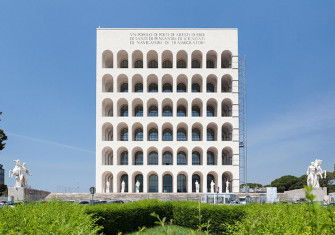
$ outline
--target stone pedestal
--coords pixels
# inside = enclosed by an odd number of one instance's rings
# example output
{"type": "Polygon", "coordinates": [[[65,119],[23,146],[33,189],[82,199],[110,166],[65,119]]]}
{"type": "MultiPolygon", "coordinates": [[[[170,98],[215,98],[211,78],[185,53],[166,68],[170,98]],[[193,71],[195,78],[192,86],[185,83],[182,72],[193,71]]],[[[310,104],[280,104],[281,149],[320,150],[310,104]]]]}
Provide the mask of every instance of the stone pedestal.
{"type": "MultiPolygon", "coordinates": [[[[280,199],[283,201],[297,201],[297,200],[306,198],[305,195],[306,197],[305,189],[298,189],[294,190],[286,191],[282,194],[280,199]]],[[[315,201],[323,201],[325,196],[327,196],[327,189],[326,187],[322,187],[324,188],[313,189],[311,193],[312,194],[316,196],[315,201]]]]}
{"type": "Polygon", "coordinates": [[[51,192],[40,190],[27,188],[19,187],[9,187],[8,190],[8,200],[11,201],[17,202],[18,201],[33,201],[42,200],[46,198],[50,193],[51,192]]]}

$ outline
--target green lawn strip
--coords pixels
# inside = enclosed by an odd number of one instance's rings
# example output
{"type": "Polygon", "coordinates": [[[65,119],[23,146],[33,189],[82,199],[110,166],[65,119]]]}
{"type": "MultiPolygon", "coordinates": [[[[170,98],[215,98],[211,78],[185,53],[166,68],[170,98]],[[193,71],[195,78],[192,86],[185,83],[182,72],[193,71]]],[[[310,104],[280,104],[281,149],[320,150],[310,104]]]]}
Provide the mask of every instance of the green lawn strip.
{"type": "Polygon", "coordinates": [[[137,235],[135,234],[143,235],[147,235],[166,234],[187,235],[194,234],[200,235],[204,235],[206,233],[202,232],[198,232],[193,230],[189,228],[173,225],[169,225],[162,227],[163,226],[158,226],[150,228],[145,229],[142,231],[137,232],[129,233],[129,235],[137,235]]]}

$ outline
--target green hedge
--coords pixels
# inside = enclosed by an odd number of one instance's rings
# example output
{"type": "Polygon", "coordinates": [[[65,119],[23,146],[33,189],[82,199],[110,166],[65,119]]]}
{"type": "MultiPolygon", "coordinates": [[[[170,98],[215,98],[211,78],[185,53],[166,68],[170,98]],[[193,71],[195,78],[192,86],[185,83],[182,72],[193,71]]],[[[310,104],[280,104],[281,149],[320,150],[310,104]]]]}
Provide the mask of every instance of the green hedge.
{"type": "Polygon", "coordinates": [[[87,207],[86,212],[94,216],[97,220],[97,224],[103,227],[103,232],[106,234],[116,234],[119,232],[126,232],[137,231],[141,227],[150,227],[154,226],[157,219],[150,215],[153,211],[158,214],[161,218],[166,217],[169,221],[172,217],[172,208],[170,203],[164,203],[157,200],[145,200],[143,201],[135,202],[123,204],[104,204],[91,206],[87,207]]]}
{"type": "Polygon", "coordinates": [[[46,203],[36,203],[15,205],[15,207],[8,207],[0,208],[0,234],[29,234],[33,235],[38,234],[97,234],[100,229],[96,224],[92,216],[86,213],[84,207],[79,205],[61,202],[50,202],[46,203]]]}
{"type": "Polygon", "coordinates": [[[154,212],[159,215],[161,219],[165,217],[167,221],[173,220],[173,224],[190,228],[197,229],[200,225],[209,223],[209,230],[213,233],[222,233],[226,231],[227,225],[232,225],[236,222],[242,219],[245,214],[243,208],[238,206],[232,206],[201,204],[197,202],[178,201],[168,202],[161,202],[157,200],[145,200],[142,201],[118,205],[99,205],[87,207],[87,212],[94,215],[98,219],[97,224],[103,227],[103,232],[106,234],[116,234],[119,232],[129,232],[138,230],[139,227],[151,227],[155,225],[156,218],[150,215],[154,212]]]}

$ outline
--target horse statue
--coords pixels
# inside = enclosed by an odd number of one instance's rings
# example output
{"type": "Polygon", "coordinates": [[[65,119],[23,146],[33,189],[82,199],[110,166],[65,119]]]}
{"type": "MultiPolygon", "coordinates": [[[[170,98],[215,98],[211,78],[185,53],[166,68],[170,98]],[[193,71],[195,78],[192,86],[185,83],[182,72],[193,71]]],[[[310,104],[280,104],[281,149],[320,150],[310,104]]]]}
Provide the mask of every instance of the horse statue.
{"type": "Polygon", "coordinates": [[[27,187],[28,183],[28,176],[30,176],[31,175],[29,169],[27,168],[25,163],[23,163],[19,160],[13,160],[14,163],[15,161],[15,165],[14,169],[9,171],[9,177],[15,177],[16,182],[15,183],[15,187],[27,187]]]}

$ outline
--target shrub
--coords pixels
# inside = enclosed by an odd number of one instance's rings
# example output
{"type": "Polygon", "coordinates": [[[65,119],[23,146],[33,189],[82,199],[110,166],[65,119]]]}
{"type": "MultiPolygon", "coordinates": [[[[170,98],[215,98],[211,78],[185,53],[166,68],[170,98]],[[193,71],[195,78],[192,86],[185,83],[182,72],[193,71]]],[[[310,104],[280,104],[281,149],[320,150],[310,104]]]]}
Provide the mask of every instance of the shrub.
{"type": "Polygon", "coordinates": [[[116,234],[119,232],[129,232],[138,230],[139,227],[150,227],[154,226],[157,219],[150,215],[153,212],[157,213],[161,218],[166,217],[169,221],[172,217],[172,211],[171,204],[158,201],[159,200],[144,200],[142,201],[135,202],[124,204],[103,204],[87,207],[86,212],[93,215],[97,219],[96,223],[103,227],[103,232],[106,234],[116,234]]]}
{"type": "Polygon", "coordinates": [[[14,207],[6,207],[0,209],[0,234],[95,234],[101,229],[95,224],[95,220],[85,212],[85,208],[80,205],[53,201],[55,202],[25,204],[17,205],[14,207]]]}
{"type": "Polygon", "coordinates": [[[178,201],[170,202],[161,202],[157,200],[145,200],[143,201],[124,204],[99,205],[87,207],[87,213],[92,214],[97,218],[97,224],[103,227],[103,232],[106,234],[116,234],[119,232],[129,232],[138,230],[141,226],[150,227],[154,226],[157,219],[151,215],[153,211],[161,218],[165,217],[167,221],[172,219],[174,224],[181,226],[197,229],[203,225],[209,223],[209,232],[220,233],[226,231],[226,224],[233,224],[244,216],[244,211],[242,207],[218,205],[201,204],[197,202],[178,201]]]}

